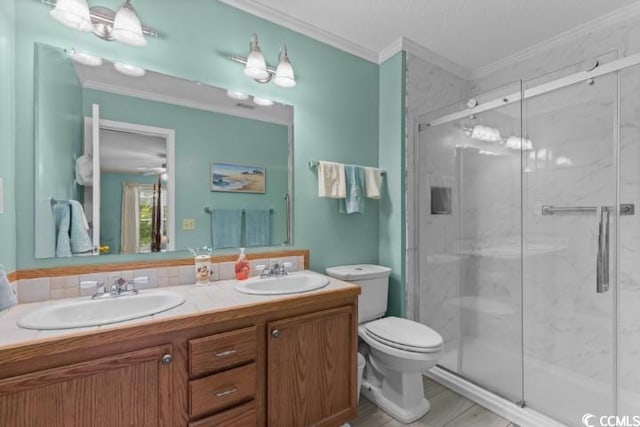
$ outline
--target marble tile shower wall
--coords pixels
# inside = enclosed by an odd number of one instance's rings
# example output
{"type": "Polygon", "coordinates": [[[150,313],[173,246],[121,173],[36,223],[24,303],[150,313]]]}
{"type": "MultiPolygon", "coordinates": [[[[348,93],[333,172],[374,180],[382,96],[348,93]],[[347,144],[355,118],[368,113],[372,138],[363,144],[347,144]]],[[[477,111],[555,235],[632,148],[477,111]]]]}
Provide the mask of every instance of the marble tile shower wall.
{"type": "MultiPolygon", "coordinates": [[[[519,230],[509,238],[502,213],[512,209],[492,196],[507,191],[500,180],[508,180],[519,185],[520,170],[520,158],[495,158],[464,166],[464,194],[460,194],[460,184],[452,185],[454,196],[454,215],[430,215],[428,185],[456,182],[459,172],[452,141],[459,137],[461,127],[443,125],[408,141],[408,149],[417,149],[418,188],[408,192],[408,234],[416,234],[415,245],[407,248],[420,254],[414,279],[408,281],[408,299],[420,304],[408,312],[443,334],[448,347],[443,364],[451,369],[471,369],[473,357],[489,361],[492,354],[504,350],[520,352],[515,343],[520,341],[520,314],[518,301],[523,297],[525,358],[525,394],[532,405],[554,396],[544,384],[559,378],[568,393],[590,393],[598,383],[603,386],[599,396],[608,406],[614,377],[613,363],[618,357],[619,413],[640,413],[640,310],[640,215],[620,217],[620,271],[618,300],[613,292],[595,297],[596,216],[545,217],[540,214],[541,204],[574,205],[578,206],[612,204],[615,196],[614,139],[615,84],[605,75],[586,90],[587,85],[525,105],[525,134],[535,142],[536,154],[523,160],[524,176],[524,272],[520,279],[519,230]],[[481,337],[483,353],[470,351],[470,340],[481,337]],[[616,354],[613,329],[618,305],[618,345],[616,354]],[[415,216],[411,211],[411,194],[419,194],[415,216]],[[486,198],[486,202],[474,196],[474,191],[486,198]],[[520,296],[522,279],[524,296],[520,296]],[[458,197],[464,203],[456,206],[458,197]]],[[[408,60],[408,96],[414,112],[425,113],[521,79],[530,86],[580,70],[584,59],[601,56],[626,56],[640,52],[640,16],[613,27],[600,29],[563,45],[551,46],[544,53],[504,67],[480,79],[465,81],[449,76],[444,85],[459,97],[434,106],[441,89],[412,85],[412,81],[431,78],[425,66],[414,66],[417,61],[408,60]],[[434,107],[420,110],[420,102],[434,107]]],[[[622,203],[640,203],[640,82],[640,67],[620,72],[621,116],[620,190],[622,203]]]]}
{"type": "MultiPolygon", "coordinates": [[[[15,282],[19,303],[27,303],[48,300],[93,295],[96,291],[96,286],[80,287],[80,282],[100,282],[111,283],[119,278],[130,280],[136,278],[147,278],[146,283],[136,283],[136,289],[143,289],[195,284],[195,274],[193,265],[186,266],[116,271],[107,273],[99,273],[35,279],[25,279],[15,282]]],[[[252,277],[260,275],[254,268],[259,265],[288,262],[293,263],[288,271],[298,271],[304,269],[304,257],[300,256],[271,259],[256,259],[250,261],[252,277]]],[[[212,263],[212,281],[233,279],[235,262],[223,262],[221,263],[212,263]]]]}

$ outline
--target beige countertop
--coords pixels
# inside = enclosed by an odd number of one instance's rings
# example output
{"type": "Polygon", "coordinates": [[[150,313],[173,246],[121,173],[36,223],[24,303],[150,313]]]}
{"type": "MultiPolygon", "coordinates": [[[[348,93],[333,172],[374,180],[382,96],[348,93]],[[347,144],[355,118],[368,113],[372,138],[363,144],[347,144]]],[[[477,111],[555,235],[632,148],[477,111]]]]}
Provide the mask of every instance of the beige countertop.
{"type": "MultiPolygon", "coordinates": [[[[342,289],[358,287],[352,284],[331,278],[329,284],[323,288],[313,291],[295,294],[277,295],[254,295],[241,293],[235,289],[236,280],[220,280],[206,286],[186,285],[169,287],[146,289],[139,291],[143,293],[151,293],[159,290],[176,292],[185,298],[185,302],[179,306],[167,311],[153,315],[128,321],[101,326],[55,330],[34,330],[21,328],[16,323],[20,317],[45,305],[57,304],[91,298],[83,297],[24,304],[20,304],[0,313],[0,350],[17,347],[41,341],[80,335],[89,335],[93,333],[117,329],[133,325],[150,324],[162,320],[219,311],[234,308],[308,297],[342,289]]],[[[327,277],[311,271],[304,272],[327,277]]],[[[120,298],[136,298],[134,296],[120,298]]]]}

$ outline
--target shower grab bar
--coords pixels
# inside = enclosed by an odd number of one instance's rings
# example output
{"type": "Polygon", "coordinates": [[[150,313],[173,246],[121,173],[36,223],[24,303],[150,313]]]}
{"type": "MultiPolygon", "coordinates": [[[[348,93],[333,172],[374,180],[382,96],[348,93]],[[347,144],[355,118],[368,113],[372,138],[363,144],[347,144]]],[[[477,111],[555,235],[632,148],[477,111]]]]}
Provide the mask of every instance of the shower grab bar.
{"type": "MultiPolygon", "coordinates": [[[[594,206],[590,206],[560,207],[544,205],[541,210],[542,215],[552,215],[558,213],[597,213],[598,207],[594,206]]],[[[635,215],[635,204],[620,204],[620,215],[635,215]]],[[[612,208],[606,208],[610,210],[612,208]]]]}
{"type": "Polygon", "coordinates": [[[609,236],[610,228],[610,214],[611,208],[607,207],[602,207],[599,226],[597,262],[596,283],[596,293],[606,293],[609,289],[609,256],[610,240],[609,236]]]}

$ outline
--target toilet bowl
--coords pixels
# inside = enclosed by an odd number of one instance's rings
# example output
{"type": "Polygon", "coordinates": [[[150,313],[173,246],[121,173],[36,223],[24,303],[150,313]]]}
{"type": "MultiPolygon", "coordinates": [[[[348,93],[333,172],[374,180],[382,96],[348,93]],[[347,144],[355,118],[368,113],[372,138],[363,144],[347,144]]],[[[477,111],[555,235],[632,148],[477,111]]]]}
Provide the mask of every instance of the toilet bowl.
{"type": "Polygon", "coordinates": [[[362,394],[398,421],[405,423],[410,423],[424,416],[430,409],[430,405],[424,394],[422,373],[437,364],[442,352],[442,338],[434,331],[424,325],[405,319],[390,317],[359,325],[358,334],[361,339],[361,349],[366,355],[367,363],[361,389],[362,394]]]}
{"type": "Polygon", "coordinates": [[[380,408],[402,423],[410,423],[420,418],[429,411],[430,405],[424,394],[422,373],[436,365],[442,353],[443,341],[439,334],[425,325],[406,319],[395,317],[382,318],[387,310],[387,300],[389,268],[372,265],[349,265],[327,268],[327,274],[338,279],[355,283],[361,286],[361,294],[358,301],[359,307],[359,351],[367,359],[360,392],[380,408]]]}

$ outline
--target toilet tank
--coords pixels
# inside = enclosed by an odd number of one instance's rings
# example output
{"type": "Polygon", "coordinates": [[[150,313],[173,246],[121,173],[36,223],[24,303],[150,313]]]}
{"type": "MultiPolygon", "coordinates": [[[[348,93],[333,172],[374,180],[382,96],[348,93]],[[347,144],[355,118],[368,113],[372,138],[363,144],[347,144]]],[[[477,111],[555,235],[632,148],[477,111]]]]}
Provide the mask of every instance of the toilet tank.
{"type": "Polygon", "coordinates": [[[391,269],[386,267],[376,265],[364,264],[357,265],[350,265],[330,267],[326,269],[326,273],[330,276],[340,280],[353,283],[361,286],[361,294],[358,301],[358,323],[361,323],[383,317],[387,309],[388,286],[391,269]]]}

